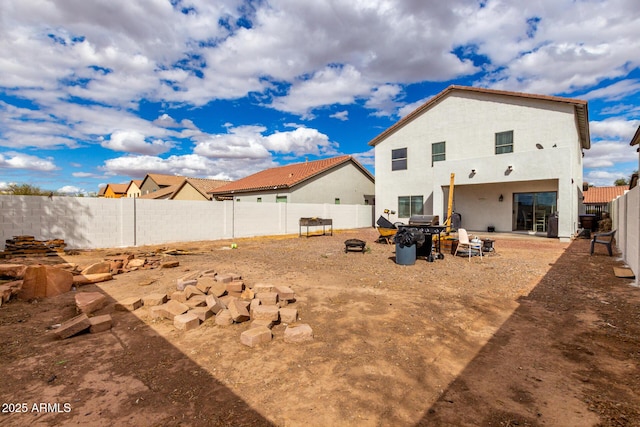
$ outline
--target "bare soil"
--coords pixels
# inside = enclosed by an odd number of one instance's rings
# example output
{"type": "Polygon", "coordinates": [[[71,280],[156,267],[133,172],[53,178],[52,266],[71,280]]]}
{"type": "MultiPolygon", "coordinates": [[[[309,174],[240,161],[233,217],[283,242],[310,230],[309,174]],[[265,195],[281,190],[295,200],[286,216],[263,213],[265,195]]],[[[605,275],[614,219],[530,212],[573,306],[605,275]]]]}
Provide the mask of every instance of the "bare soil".
{"type": "MultiPolygon", "coordinates": [[[[220,273],[240,273],[248,286],[264,281],[293,287],[301,322],[313,327],[314,341],[303,344],[284,343],[284,324],[273,327],[273,342],[252,348],[240,344],[240,333],[249,327],[248,322],[220,328],[211,318],[191,332],[177,331],[169,320],[152,320],[146,307],[130,312],[113,311],[114,326],[108,333],[81,334],[67,340],[57,340],[50,327],[75,315],[74,292],[33,302],[12,301],[0,307],[0,426],[53,425],[128,426],[206,426],[211,425],[346,426],[640,426],[640,289],[631,286],[632,280],[614,277],[613,267],[623,264],[601,247],[590,257],[588,239],[564,243],[539,237],[494,234],[496,251],[481,259],[450,256],[430,263],[421,258],[412,266],[395,264],[395,246],[375,243],[378,233],[373,229],[337,232],[332,236],[237,239],[238,249],[229,250],[230,240],[164,245],[191,253],[173,257],[181,262],[178,268],[136,271],[116,276],[114,281],[80,287],[76,292],[101,291],[114,303],[128,297],[175,290],[177,278],[193,271],[213,268],[220,273]],[[344,241],[353,237],[367,241],[367,252],[344,252],[344,241]]],[[[21,262],[72,262],[85,265],[117,253],[153,254],[155,247],[84,251],[57,259],[17,259],[21,262]]]]}

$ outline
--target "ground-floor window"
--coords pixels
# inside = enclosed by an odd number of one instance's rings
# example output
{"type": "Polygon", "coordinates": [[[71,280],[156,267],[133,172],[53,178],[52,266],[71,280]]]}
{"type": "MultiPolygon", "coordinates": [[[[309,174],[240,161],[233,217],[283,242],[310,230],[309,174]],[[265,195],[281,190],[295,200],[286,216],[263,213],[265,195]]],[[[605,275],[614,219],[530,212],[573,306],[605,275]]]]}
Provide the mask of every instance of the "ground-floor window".
{"type": "Polygon", "coordinates": [[[423,201],[423,196],[399,196],[398,199],[398,217],[403,218],[408,218],[414,215],[423,215],[424,204],[423,201]]]}
{"type": "Polygon", "coordinates": [[[518,231],[527,231],[546,232],[548,223],[549,216],[557,210],[557,192],[535,192],[533,193],[515,193],[513,196],[513,230],[518,231]]]}

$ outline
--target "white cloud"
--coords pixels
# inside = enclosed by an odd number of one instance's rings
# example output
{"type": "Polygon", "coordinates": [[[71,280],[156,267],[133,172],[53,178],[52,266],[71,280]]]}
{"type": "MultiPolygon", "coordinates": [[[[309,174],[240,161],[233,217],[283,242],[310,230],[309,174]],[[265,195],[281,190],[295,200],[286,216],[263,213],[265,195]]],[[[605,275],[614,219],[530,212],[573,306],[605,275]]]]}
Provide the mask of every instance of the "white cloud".
{"type": "Polygon", "coordinates": [[[57,169],[56,165],[53,163],[52,159],[45,159],[34,156],[16,152],[7,152],[3,153],[0,153],[0,168],[16,169],[20,169],[36,171],[52,171],[57,169]]]}
{"type": "Polygon", "coordinates": [[[631,175],[630,171],[627,173],[619,171],[597,170],[593,170],[587,172],[584,177],[584,181],[585,181],[591,185],[598,186],[612,186],[617,179],[623,179],[628,180],[631,175]]]}
{"type": "Polygon", "coordinates": [[[292,153],[297,156],[301,156],[306,154],[323,155],[332,155],[337,153],[337,144],[330,141],[327,135],[321,133],[317,130],[303,127],[299,127],[293,131],[283,132],[277,132],[266,137],[265,140],[265,146],[268,150],[280,153],[292,153]]]}
{"type": "Polygon", "coordinates": [[[343,121],[347,121],[348,119],[348,112],[347,110],[343,110],[330,115],[331,118],[334,118],[343,121]]]}
{"type": "Polygon", "coordinates": [[[171,174],[194,177],[205,177],[215,179],[238,179],[261,170],[277,166],[270,158],[232,159],[225,158],[213,159],[194,154],[181,156],[171,156],[166,159],[154,156],[128,156],[107,160],[101,169],[110,175],[135,176],[142,176],[148,173],[156,173],[171,174]]]}
{"type": "Polygon", "coordinates": [[[87,194],[86,190],[81,189],[77,187],[69,185],[61,187],[56,192],[71,195],[83,194],[87,194]]]}
{"type": "Polygon", "coordinates": [[[353,103],[356,98],[369,94],[372,85],[364,81],[360,72],[352,66],[348,65],[343,67],[329,66],[315,73],[311,78],[298,82],[291,87],[288,95],[274,99],[271,106],[278,110],[303,115],[307,115],[313,108],[335,104],[342,104],[347,105],[353,103]]]}
{"type": "Polygon", "coordinates": [[[401,87],[398,85],[391,85],[389,84],[378,87],[364,105],[367,108],[375,110],[374,116],[390,116],[396,113],[396,111],[400,105],[396,100],[401,91],[401,87]]]}
{"type": "Polygon", "coordinates": [[[414,102],[409,104],[407,104],[398,109],[398,114],[400,117],[404,117],[412,112],[427,102],[432,98],[428,97],[414,102]]]}
{"type": "Polygon", "coordinates": [[[585,168],[597,168],[612,167],[618,163],[637,161],[637,154],[632,146],[630,146],[628,141],[624,142],[617,141],[603,140],[604,141],[594,142],[589,150],[585,150],[584,162],[583,163],[585,168]]]}
{"type": "Polygon", "coordinates": [[[154,155],[165,153],[171,149],[174,144],[160,140],[154,140],[150,142],[147,142],[144,135],[136,131],[117,131],[111,134],[110,139],[101,143],[101,146],[116,151],[121,151],[130,153],[154,155]]]}
{"type": "Polygon", "coordinates": [[[591,137],[594,139],[615,139],[624,141],[629,143],[638,127],[640,120],[633,120],[629,121],[622,119],[614,118],[601,121],[591,121],[589,125],[591,137]]]}
{"type": "Polygon", "coordinates": [[[265,136],[266,128],[261,126],[240,126],[238,127],[228,127],[228,133],[211,135],[207,134],[201,134],[193,138],[197,142],[193,151],[196,154],[211,158],[262,159],[271,157],[271,152],[283,154],[293,154],[299,157],[306,154],[319,155],[331,155],[336,153],[337,143],[331,142],[327,136],[314,129],[298,126],[293,131],[278,132],[265,136]]]}
{"type": "Polygon", "coordinates": [[[640,81],[635,79],[630,79],[628,80],[624,80],[596,89],[592,90],[581,96],[581,98],[588,100],[599,99],[605,99],[611,101],[617,101],[636,94],[640,91],[640,81]]]}

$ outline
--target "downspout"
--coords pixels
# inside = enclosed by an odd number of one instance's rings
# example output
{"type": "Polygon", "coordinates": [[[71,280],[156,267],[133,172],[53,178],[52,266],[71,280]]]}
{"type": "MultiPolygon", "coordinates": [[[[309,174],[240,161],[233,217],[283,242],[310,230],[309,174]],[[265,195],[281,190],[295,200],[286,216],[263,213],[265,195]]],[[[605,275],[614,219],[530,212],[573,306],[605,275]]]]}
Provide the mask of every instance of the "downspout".
{"type": "Polygon", "coordinates": [[[137,218],[136,201],[137,197],[134,193],[133,212],[133,240],[134,246],[137,246],[137,218]]]}

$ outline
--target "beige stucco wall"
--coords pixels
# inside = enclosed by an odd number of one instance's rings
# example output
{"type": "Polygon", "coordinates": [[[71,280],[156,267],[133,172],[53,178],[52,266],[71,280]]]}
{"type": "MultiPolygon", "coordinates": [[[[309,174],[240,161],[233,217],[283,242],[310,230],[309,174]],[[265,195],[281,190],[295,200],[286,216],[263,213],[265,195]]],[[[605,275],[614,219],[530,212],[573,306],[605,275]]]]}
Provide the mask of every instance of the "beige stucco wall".
{"type": "MultiPolygon", "coordinates": [[[[582,186],[582,160],[573,105],[524,98],[498,97],[482,93],[453,92],[439,103],[391,135],[375,147],[376,198],[376,217],[386,208],[397,210],[397,196],[423,195],[425,202],[425,213],[446,216],[446,203],[441,188],[449,185],[450,173],[455,173],[455,184],[463,186],[489,185],[509,186],[509,193],[527,191],[530,181],[554,180],[557,184],[559,221],[559,238],[568,239],[577,228],[578,189],[582,186]],[[514,134],[514,152],[495,155],[495,133],[511,130],[514,134]],[[408,149],[408,170],[391,171],[391,150],[404,147],[408,149]],[[446,161],[431,164],[431,144],[446,141],[446,161]],[[506,172],[509,165],[514,169],[510,174],[506,172]],[[544,149],[537,149],[535,144],[541,144],[544,149]]],[[[502,230],[511,230],[511,198],[504,194],[505,201],[499,205],[486,207],[496,210],[491,215],[505,220],[493,225],[502,230]]],[[[482,203],[461,199],[467,194],[454,192],[456,204],[466,206],[469,217],[477,217],[483,209],[482,203]]]]}
{"type": "Polygon", "coordinates": [[[191,185],[187,182],[179,191],[179,192],[174,195],[173,200],[198,200],[207,201],[209,200],[205,197],[197,190],[191,185]]]}
{"type": "Polygon", "coordinates": [[[269,191],[235,194],[234,199],[241,202],[256,202],[258,197],[262,198],[263,203],[276,202],[276,196],[287,196],[287,203],[327,203],[334,204],[336,198],[340,198],[340,204],[365,204],[364,195],[374,194],[375,188],[374,182],[370,179],[357,167],[350,161],[307,181],[289,190],[273,190],[269,191]]]}

